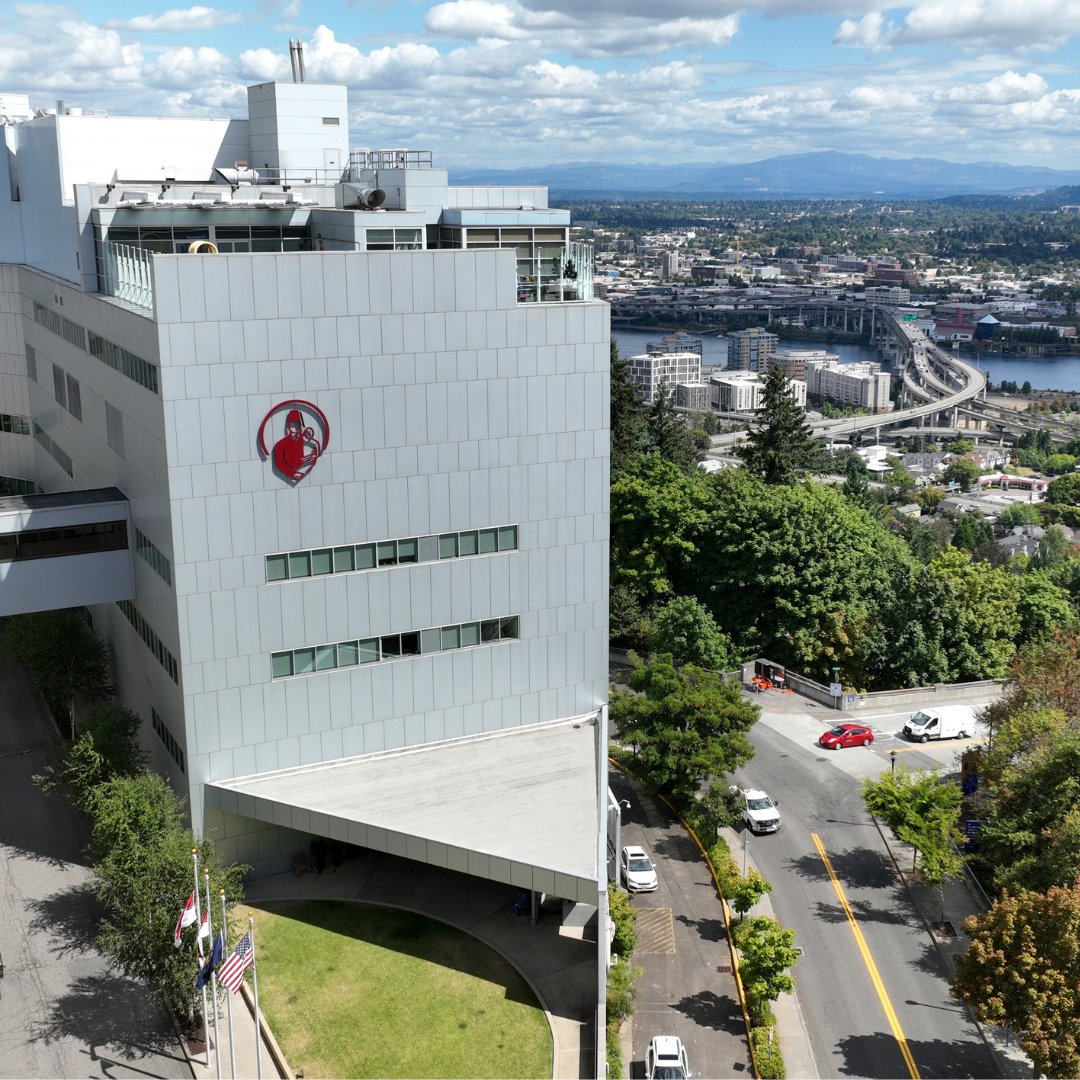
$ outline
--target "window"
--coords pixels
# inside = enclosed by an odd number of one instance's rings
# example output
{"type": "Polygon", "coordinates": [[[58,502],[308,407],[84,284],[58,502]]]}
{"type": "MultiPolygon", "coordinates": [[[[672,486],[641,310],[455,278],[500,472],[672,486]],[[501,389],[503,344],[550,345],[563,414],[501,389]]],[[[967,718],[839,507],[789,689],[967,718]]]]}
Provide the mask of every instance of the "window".
{"type": "Polygon", "coordinates": [[[170,561],[136,526],[135,531],[135,550],[168,585],[172,586],[171,567],[170,561]]]}
{"type": "Polygon", "coordinates": [[[156,711],[151,708],[152,724],[155,731],[182,773],[186,772],[184,758],[184,752],[168,727],[156,711]]]}
{"type": "Polygon", "coordinates": [[[502,618],[387,635],[376,638],[330,643],[271,653],[272,677],[276,679],[317,673],[382,661],[390,661],[518,639],[519,633],[519,616],[510,616],[502,618]]]}
{"type": "Polygon", "coordinates": [[[121,457],[125,457],[124,444],[123,413],[106,401],[105,406],[107,440],[109,447],[121,457]]]}
{"type": "Polygon", "coordinates": [[[518,548],[517,526],[511,525],[420,537],[412,537],[296,552],[277,553],[265,556],[267,582],[271,583],[317,576],[369,570],[445,559],[497,553],[518,548]]]}
{"type": "Polygon", "coordinates": [[[57,365],[53,363],[54,398],[57,402],[66,408],[67,404],[66,381],[65,374],[61,368],[57,365]]]}
{"type": "Polygon", "coordinates": [[[31,430],[30,421],[29,417],[7,414],[0,414],[0,432],[22,435],[29,435],[31,430]]]}
{"type": "Polygon", "coordinates": [[[37,368],[36,351],[32,345],[26,344],[25,349],[26,363],[28,376],[34,381],[38,380],[37,368]]]}
{"type": "Polygon", "coordinates": [[[35,439],[67,474],[70,478],[74,477],[72,459],[36,422],[32,422],[33,435],[35,439]]]}
{"type": "Polygon", "coordinates": [[[322,124],[325,126],[340,126],[340,118],[335,116],[336,117],[322,117],[322,124]]]}
{"type": "Polygon", "coordinates": [[[67,408],[76,419],[82,421],[80,383],[69,374],[67,377],[67,408]]]}
{"type": "Polygon", "coordinates": [[[138,609],[131,601],[116,601],[118,607],[128,620],[161,665],[166,671],[174,682],[178,683],[178,665],[176,661],[138,609]]]}

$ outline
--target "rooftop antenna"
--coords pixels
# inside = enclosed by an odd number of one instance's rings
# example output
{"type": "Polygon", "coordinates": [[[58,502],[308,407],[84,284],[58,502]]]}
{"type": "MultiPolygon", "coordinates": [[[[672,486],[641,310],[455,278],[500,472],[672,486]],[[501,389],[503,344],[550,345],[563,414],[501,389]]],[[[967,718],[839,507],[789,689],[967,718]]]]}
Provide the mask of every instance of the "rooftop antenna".
{"type": "Polygon", "coordinates": [[[293,77],[293,81],[297,83],[302,83],[306,81],[304,66],[303,51],[303,45],[300,39],[298,38],[294,40],[290,38],[290,57],[293,77]]]}

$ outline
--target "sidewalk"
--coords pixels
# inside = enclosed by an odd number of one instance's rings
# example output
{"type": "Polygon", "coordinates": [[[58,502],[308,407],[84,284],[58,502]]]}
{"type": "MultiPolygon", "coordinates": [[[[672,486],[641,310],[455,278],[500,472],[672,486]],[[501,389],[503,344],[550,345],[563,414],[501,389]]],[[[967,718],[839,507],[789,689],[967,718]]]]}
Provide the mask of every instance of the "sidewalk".
{"type": "MultiPolygon", "coordinates": [[[[956,958],[967,950],[970,941],[963,929],[966,918],[986,911],[985,902],[966,879],[952,879],[944,885],[943,896],[936,887],[925,885],[904,869],[913,866],[914,848],[896,838],[890,829],[873,819],[899,875],[904,882],[906,891],[943,959],[950,974],[955,970],[956,958]],[[946,925],[946,932],[935,932],[934,928],[938,923],[946,925]]],[[[1014,1039],[1008,1038],[1004,1029],[980,1025],[972,1015],[972,1020],[978,1028],[997,1062],[1001,1076],[1010,1080],[1029,1080],[1033,1075],[1033,1066],[1014,1039]]]]}
{"type": "Polygon", "coordinates": [[[210,1065],[206,1064],[206,1052],[201,1029],[197,1040],[183,1042],[195,1080],[218,1076],[215,1050],[220,1054],[220,1076],[224,1078],[241,1078],[247,1080],[261,1076],[267,1080],[276,1077],[280,1080],[293,1080],[294,1076],[263,1020],[262,1024],[264,1039],[261,1048],[261,1069],[256,1057],[256,1040],[253,1001],[250,994],[250,978],[247,978],[243,991],[234,995],[224,995],[219,991],[218,1014],[219,1035],[215,1037],[212,1003],[210,1007],[210,1065]],[[232,1024],[235,1073],[230,1058],[228,1006],[227,997],[232,997],[232,1024]]]}
{"type": "MultiPolygon", "coordinates": [[[[821,1075],[814,1056],[808,1030],[796,996],[785,992],[773,1003],[773,1012],[777,1021],[777,1035],[787,1074],[800,1080],[818,1080],[821,1075]]],[[[747,871],[757,869],[748,850],[743,853],[743,839],[733,828],[722,828],[720,831],[735,858],[745,858],[747,871]]],[[[767,892],[747,914],[775,918],[769,896],[767,892]]],[[[733,911],[732,918],[738,918],[733,911]]]]}

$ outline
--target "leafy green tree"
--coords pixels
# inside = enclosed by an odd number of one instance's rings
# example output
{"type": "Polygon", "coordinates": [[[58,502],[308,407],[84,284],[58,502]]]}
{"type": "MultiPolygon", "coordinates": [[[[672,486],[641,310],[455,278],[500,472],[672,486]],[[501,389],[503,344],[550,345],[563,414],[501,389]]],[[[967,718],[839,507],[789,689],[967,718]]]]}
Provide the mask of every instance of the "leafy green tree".
{"type": "Polygon", "coordinates": [[[948,464],[942,479],[948,484],[955,483],[959,485],[960,489],[965,491],[978,481],[981,471],[976,463],[966,458],[958,458],[948,464]]]}
{"type": "Polygon", "coordinates": [[[868,472],[865,464],[858,455],[852,455],[848,460],[846,468],[846,477],[841,489],[844,496],[855,505],[865,509],[873,505],[873,501],[868,482],[868,472]]]}
{"type": "Polygon", "coordinates": [[[772,891],[773,887],[756,869],[751,868],[745,877],[741,877],[727,897],[735,911],[743,918],[746,914],[763,896],[772,891]]]}
{"type": "Polygon", "coordinates": [[[945,441],[943,444],[943,450],[948,453],[957,454],[965,454],[974,450],[975,446],[974,441],[961,437],[957,437],[945,441]]]}
{"type": "Polygon", "coordinates": [[[952,538],[952,545],[957,548],[972,552],[981,545],[993,541],[993,529],[983,518],[970,514],[963,514],[952,538]]]}
{"type": "Polygon", "coordinates": [[[1010,528],[1032,524],[1037,525],[1041,523],[1041,516],[1036,504],[1016,502],[1004,508],[999,516],[1000,523],[1007,528],[1010,528]]]}
{"type": "Polygon", "coordinates": [[[611,516],[613,585],[626,585],[638,599],[649,602],[670,592],[672,577],[690,567],[698,553],[697,539],[706,522],[711,493],[707,475],[699,470],[686,472],[656,455],[649,455],[640,460],[638,468],[613,482],[610,495],[611,516]]]}
{"type": "Polygon", "coordinates": [[[636,942],[636,923],[637,913],[630,903],[628,893],[618,887],[615,882],[611,882],[608,893],[608,901],[609,913],[615,928],[612,944],[612,951],[620,957],[627,960],[632,957],[636,942]]]}
{"type": "Polygon", "coordinates": [[[1068,559],[1071,544],[1064,534],[1058,527],[1052,525],[1047,527],[1039,542],[1038,550],[1032,561],[1033,569],[1051,569],[1068,559]]]}
{"type": "Polygon", "coordinates": [[[971,941],[966,953],[959,957],[950,990],[973,1009],[980,1023],[1011,1027],[1035,1068],[1035,1074],[1066,1078],[1080,1076],[1080,882],[1051,888],[1045,895],[1033,891],[1005,892],[987,913],[969,918],[964,927],[971,941]]]}
{"type": "Polygon", "coordinates": [[[93,869],[105,914],[99,930],[98,945],[106,959],[123,974],[145,982],[153,999],[182,1018],[192,1015],[197,1007],[194,980],[198,970],[194,932],[186,932],[181,948],[174,948],[173,934],[176,919],[193,886],[192,849],[199,849],[200,866],[209,868],[212,895],[224,888],[228,901],[241,899],[243,866],[222,867],[210,841],[196,842],[186,823],[185,807],[162,777],[144,771],[134,776],[117,776],[97,788],[91,800],[93,869]]]}
{"type": "Polygon", "coordinates": [[[949,599],[944,610],[947,630],[946,638],[951,667],[957,682],[1005,677],[1021,627],[1019,608],[1020,585],[1017,578],[1006,571],[983,562],[973,562],[970,555],[952,547],[936,558],[931,565],[931,571],[948,586],[949,599]]]}
{"type": "Polygon", "coordinates": [[[79,735],[75,742],[60,748],[58,760],[47,765],[41,775],[33,778],[44,791],[61,790],[77,806],[86,812],[90,810],[95,793],[99,786],[118,776],[133,776],[146,766],[146,756],[139,746],[138,735],[142,722],[138,715],[114,702],[94,705],[78,722],[79,735]]]}
{"type": "Polygon", "coordinates": [[[1054,479],[1047,486],[1046,497],[1047,503],[1058,504],[1064,504],[1070,506],[1080,506],[1080,473],[1074,472],[1054,479]]]}
{"type": "Polygon", "coordinates": [[[790,484],[821,466],[822,459],[822,443],[814,437],[806,418],[805,410],[793,400],[789,379],[781,368],[775,365],[766,376],[762,389],[761,407],[756,411],[754,423],[746,443],[735,450],[748,470],[769,484],[790,484]]]}
{"type": "Polygon", "coordinates": [[[649,642],[649,652],[671,654],[676,663],[691,663],[713,671],[730,671],[736,664],[732,642],[719,629],[711,614],[694,597],[680,596],[669,601],[654,617],[649,642]]]}
{"type": "Polygon", "coordinates": [[[76,709],[79,702],[92,703],[107,700],[112,694],[108,650],[104,642],[94,634],[80,609],[63,609],[54,611],[12,616],[3,629],[4,643],[11,658],[27,670],[57,720],[66,718],[71,741],[76,738],[76,709]]]}
{"type": "Polygon", "coordinates": [[[661,380],[647,415],[647,429],[653,451],[682,470],[687,471],[696,469],[697,451],[690,431],[679,414],[675,411],[667,384],[661,380]]]}
{"type": "Polygon", "coordinates": [[[1063,453],[1052,453],[1047,456],[1045,462],[1045,470],[1050,473],[1058,475],[1067,473],[1073,470],[1077,460],[1075,456],[1063,453]]]}
{"type": "Polygon", "coordinates": [[[611,588],[609,600],[609,633],[612,642],[628,648],[649,650],[647,643],[652,632],[652,621],[645,604],[632,588],[623,582],[611,588]]]}
{"type": "Polygon", "coordinates": [[[634,746],[636,764],[653,786],[689,804],[701,784],[731,771],[749,761],[754,754],[746,735],[760,713],[758,707],[744,700],[738,686],[725,682],[719,674],[688,664],[677,669],[669,654],[652,657],[647,665],[638,659],[628,681],[631,691],[617,691],[611,696],[611,718],[621,744],[634,746]]]}
{"type": "Polygon", "coordinates": [[[643,403],[634,384],[630,378],[628,362],[620,356],[617,343],[613,340],[610,344],[611,359],[610,376],[610,401],[611,474],[613,479],[627,471],[638,456],[646,450],[648,440],[643,403]]]}
{"type": "Polygon", "coordinates": [[[1022,644],[1035,641],[1056,630],[1067,631],[1077,626],[1077,613],[1066,590],[1054,582],[1047,573],[1036,571],[1023,575],[1020,581],[1020,592],[1018,608],[1021,623],[1017,643],[1022,644]]]}
{"type": "Polygon", "coordinates": [[[755,916],[738,923],[733,929],[733,938],[740,952],[740,971],[752,1014],[760,1018],[767,1003],[776,1000],[781,993],[793,993],[795,980],[788,972],[798,961],[794,930],[784,928],[767,916],[755,916]]]}

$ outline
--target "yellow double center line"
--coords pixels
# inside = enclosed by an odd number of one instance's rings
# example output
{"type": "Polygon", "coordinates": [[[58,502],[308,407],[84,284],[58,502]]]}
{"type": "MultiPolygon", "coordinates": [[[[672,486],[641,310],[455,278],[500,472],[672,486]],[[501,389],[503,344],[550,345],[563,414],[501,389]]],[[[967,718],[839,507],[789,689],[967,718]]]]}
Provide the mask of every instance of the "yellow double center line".
{"type": "Polygon", "coordinates": [[[884,985],[872,956],[822,842],[818,834],[810,834],[826,869],[854,934],[858,947],[900,1050],[912,1080],[920,1080],[920,1074],[884,985]]]}

